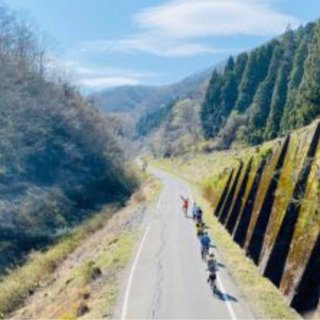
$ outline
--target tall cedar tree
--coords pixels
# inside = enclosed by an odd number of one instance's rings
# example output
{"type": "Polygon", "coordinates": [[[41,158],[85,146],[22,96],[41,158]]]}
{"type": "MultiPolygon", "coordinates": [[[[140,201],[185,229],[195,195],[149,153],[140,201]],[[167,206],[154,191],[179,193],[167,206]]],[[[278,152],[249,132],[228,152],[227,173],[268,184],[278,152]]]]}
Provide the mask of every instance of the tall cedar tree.
{"type": "Polygon", "coordinates": [[[247,66],[242,79],[239,90],[239,95],[236,104],[236,110],[242,112],[246,111],[253,101],[255,95],[260,83],[264,80],[267,75],[270,61],[273,53],[274,45],[274,41],[257,49],[252,52],[249,57],[247,66]]]}
{"type": "Polygon", "coordinates": [[[294,31],[290,30],[286,32],[286,33],[281,44],[283,48],[283,58],[281,62],[273,94],[270,112],[267,122],[264,135],[264,139],[267,140],[275,138],[278,134],[280,127],[281,119],[283,114],[283,110],[286,103],[288,88],[288,84],[293,61],[296,48],[296,43],[294,31]]]}
{"type": "Polygon", "coordinates": [[[297,100],[297,125],[302,126],[308,124],[320,114],[320,54],[319,56],[320,48],[320,21],[318,21],[315,30],[313,38],[311,43],[310,50],[305,66],[305,71],[304,75],[299,92],[297,100]]]}
{"type": "Polygon", "coordinates": [[[215,119],[216,114],[218,111],[220,98],[221,88],[221,76],[215,69],[210,81],[205,99],[201,109],[201,119],[202,125],[204,132],[205,137],[208,139],[213,137],[217,134],[218,130],[216,126],[215,119]]]}
{"type": "Polygon", "coordinates": [[[255,144],[260,143],[262,139],[262,135],[261,133],[265,125],[270,109],[271,101],[277,75],[277,73],[283,53],[279,43],[276,43],[272,59],[270,65],[269,69],[268,74],[265,80],[260,86],[254,98],[254,101],[250,108],[249,113],[249,141],[255,144]]]}
{"type": "Polygon", "coordinates": [[[309,45],[314,33],[315,23],[310,23],[304,28],[300,27],[298,31],[298,38],[297,42],[298,44],[295,55],[293,63],[293,67],[291,72],[287,99],[282,118],[280,127],[280,131],[283,135],[288,132],[293,128],[297,127],[297,97],[298,93],[303,77],[305,69],[305,62],[308,56],[309,50],[309,45]]]}
{"type": "Polygon", "coordinates": [[[222,86],[220,96],[220,102],[218,110],[217,115],[214,120],[215,122],[215,127],[219,130],[225,123],[227,119],[235,104],[237,97],[237,83],[234,71],[235,65],[234,60],[231,56],[228,60],[222,80],[222,86]]]}

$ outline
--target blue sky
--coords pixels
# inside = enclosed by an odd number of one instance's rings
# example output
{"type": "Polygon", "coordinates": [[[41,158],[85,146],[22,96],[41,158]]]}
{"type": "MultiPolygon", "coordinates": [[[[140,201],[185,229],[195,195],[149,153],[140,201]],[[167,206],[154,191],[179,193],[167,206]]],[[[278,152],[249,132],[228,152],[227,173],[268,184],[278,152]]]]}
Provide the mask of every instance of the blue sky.
{"type": "Polygon", "coordinates": [[[320,17],[320,0],[314,0],[152,0],[7,0],[8,4],[22,15],[35,22],[39,28],[55,40],[55,57],[56,63],[66,70],[66,76],[86,91],[103,89],[121,85],[151,84],[167,84],[177,81],[190,74],[211,66],[225,59],[231,54],[250,49],[283,32],[288,24],[294,27],[320,17]]]}

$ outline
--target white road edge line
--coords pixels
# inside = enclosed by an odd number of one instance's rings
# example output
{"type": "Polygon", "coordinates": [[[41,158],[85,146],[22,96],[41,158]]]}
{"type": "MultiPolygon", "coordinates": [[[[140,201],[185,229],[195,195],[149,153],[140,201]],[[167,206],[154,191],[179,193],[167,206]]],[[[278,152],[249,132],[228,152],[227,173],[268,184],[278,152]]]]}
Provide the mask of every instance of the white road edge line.
{"type": "Polygon", "coordinates": [[[143,237],[140,244],[136,255],[131,269],[125,294],[123,306],[121,315],[121,319],[124,320],[126,319],[128,305],[131,288],[132,286],[133,278],[135,271],[140,255],[142,251],[143,246],[146,240],[150,228],[150,224],[146,229],[143,237]]]}
{"type": "MultiPolygon", "coordinates": [[[[229,300],[227,299],[225,299],[226,305],[230,314],[230,315],[232,319],[233,320],[237,320],[237,318],[235,314],[234,310],[229,300]]],[[[220,287],[224,293],[223,295],[226,296],[225,291],[226,293],[226,291],[223,284],[221,279],[217,273],[217,277],[218,283],[220,287]]]]}
{"type": "MultiPolygon", "coordinates": [[[[229,300],[227,298],[226,301],[226,305],[231,316],[232,320],[237,320],[237,318],[234,310],[229,300]]],[[[218,283],[220,287],[224,293],[224,296],[226,291],[225,289],[221,279],[217,273],[217,277],[218,283]]],[[[189,184],[187,184],[190,196],[193,202],[193,197],[189,184]]]]}

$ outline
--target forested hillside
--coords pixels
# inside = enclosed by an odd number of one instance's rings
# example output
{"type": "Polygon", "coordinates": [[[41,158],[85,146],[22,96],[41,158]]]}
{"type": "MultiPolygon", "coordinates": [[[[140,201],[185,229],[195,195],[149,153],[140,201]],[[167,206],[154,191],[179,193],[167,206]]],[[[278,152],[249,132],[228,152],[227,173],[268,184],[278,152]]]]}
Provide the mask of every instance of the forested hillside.
{"type": "Polygon", "coordinates": [[[320,114],[320,21],[299,28],[297,31],[287,30],[285,34],[250,52],[242,53],[235,58],[230,57],[223,73],[214,70],[201,111],[201,121],[206,139],[217,138],[220,142],[221,147],[226,148],[236,139],[243,140],[252,144],[257,144],[285,134],[294,129],[308,124],[320,114]]]}
{"type": "Polygon", "coordinates": [[[156,112],[142,116],[137,126],[138,133],[140,134],[140,138],[145,137],[144,145],[155,155],[160,155],[169,156],[182,153],[194,146],[203,138],[200,119],[200,103],[189,98],[187,98],[171,102],[167,107],[163,108],[156,112]]]}
{"type": "Polygon", "coordinates": [[[0,271],[27,251],[51,241],[55,236],[86,217],[97,206],[110,202],[126,200],[135,184],[124,169],[125,158],[112,129],[111,121],[94,108],[74,89],[66,83],[54,83],[46,80],[43,50],[38,44],[37,38],[29,28],[18,20],[6,7],[0,6],[0,187],[0,271]]]}

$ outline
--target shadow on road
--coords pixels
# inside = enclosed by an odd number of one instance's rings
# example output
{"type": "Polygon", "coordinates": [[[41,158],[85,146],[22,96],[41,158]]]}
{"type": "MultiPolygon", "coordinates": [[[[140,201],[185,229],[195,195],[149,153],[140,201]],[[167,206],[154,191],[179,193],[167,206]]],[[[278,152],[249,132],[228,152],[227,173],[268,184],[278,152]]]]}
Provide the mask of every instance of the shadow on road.
{"type": "Polygon", "coordinates": [[[216,293],[215,291],[214,296],[218,298],[220,300],[225,302],[229,301],[238,303],[238,299],[226,293],[222,293],[220,290],[216,290],[216,293]]]}

